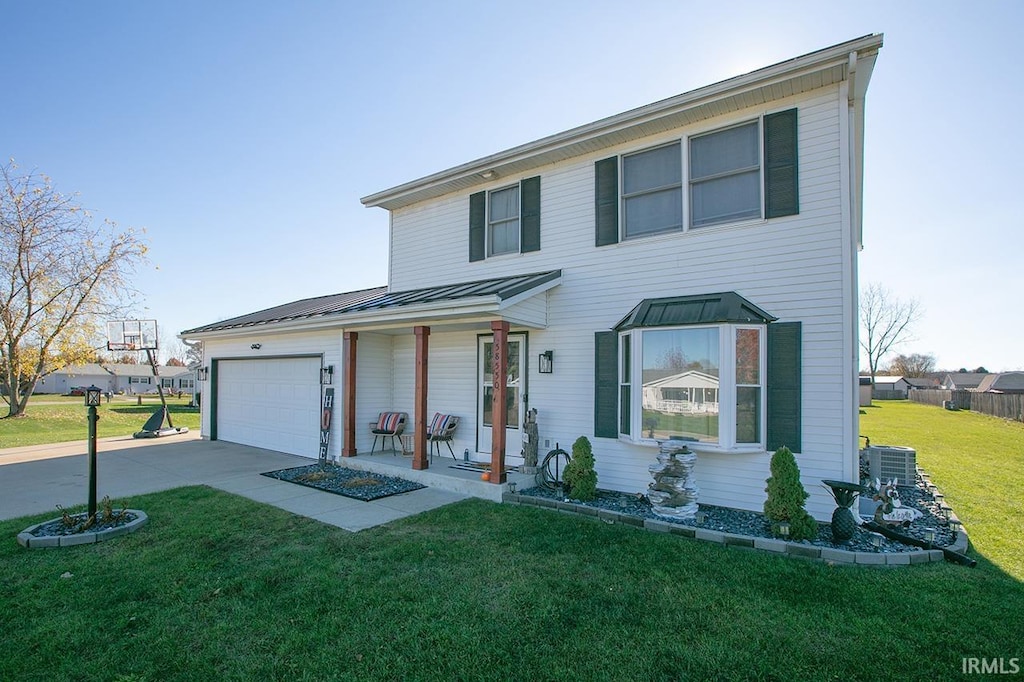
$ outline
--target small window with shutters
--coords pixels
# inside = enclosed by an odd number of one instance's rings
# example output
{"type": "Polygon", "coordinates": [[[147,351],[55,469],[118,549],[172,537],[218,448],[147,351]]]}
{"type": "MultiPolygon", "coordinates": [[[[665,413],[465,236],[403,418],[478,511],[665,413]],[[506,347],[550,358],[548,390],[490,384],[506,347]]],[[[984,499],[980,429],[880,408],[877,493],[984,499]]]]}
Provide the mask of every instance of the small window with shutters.
{"type": "Polygon", "coordinates": [[[541,245],[540,222],[540,176],[525,179],[514,185],[475,193],[469,197],[469,262],[481,261],[491,257],[519,253],[524,254],[540,250],[541,245]]]}

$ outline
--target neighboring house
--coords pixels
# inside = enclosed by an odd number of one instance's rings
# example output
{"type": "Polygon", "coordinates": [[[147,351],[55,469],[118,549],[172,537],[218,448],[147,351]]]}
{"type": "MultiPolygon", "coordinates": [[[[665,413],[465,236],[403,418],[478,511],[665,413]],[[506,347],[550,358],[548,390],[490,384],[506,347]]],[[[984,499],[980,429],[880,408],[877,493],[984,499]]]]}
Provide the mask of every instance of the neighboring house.
{"type": "Polygon", "coordinates": [[[938,379],[930,377],[904,377],[909,389],[936,389],[940,388],[940,383],[938,379]]]}
{"type": "Polygon", "coordinates": [[[122,364],[118,363],[105,365],[115,378],[114,386],[112,390],[117,393],[134,394],[146,394],[158,392],[157,383],[159,379],[165,391],[189,391],[193,389],[180,386],[179,377],[187,383],[189,378],[194,382],[195,378],[194,373],[185,367],[163,366],[157,366],[159,377],[153,377],[153,367],[147,363],[133,364],[122,364]]]}
{"type": "Polygon", "coordinates": [[[986,373],[954,372],[946,375],[942,382],[942,388],[950,390],[976,390],[983,380],[990,375],[986,373]]]}
{"type": "Polygon", "coordinates": [[[901,376],[887,376],[875,375],[873,396],[880,399],[906,398],[908,391],[911,386],[910,382],[905,378],[901,376]]]}
{"type": "Polygon", "coordinates": [[[975,390],[979,392],[999,393],[1008,394],[1020,394],[1024,393],[1024,372],[1017,371],[986,375],[975,390]]]}
{"type": "Polygon", "coordinates": [[[371,449],[368,424],[386,409],[409,412],[414,469],[430,467],[423,434],[435,411],[461,417],[452,446],[500,472],[504,463],[519,464],[525,410],[537,408],[541,454],[586,435],[593,443],[600,487],[631,492],[647,490],[660,439],[681,438],[699,455],[696,473],[702,502],[761,511],[771,452],[784,445],[795,451],[813,515],[826,521],[835,506],[821,479],[858,480],[857,256],[861,243],[864,99],[882,37],[873,34],[491,155],[363,198],[364,205],[389,210],[390,248],[388,286],[300,301],[184,331],[179,338],[204,340],[202,435],[316,458],[323,412],[334,412],[328,456],[348,457],[371,449]],[[655,374],[662,384],[645,384],[655,374]]]}
{"type": "Polygon", "coordinates": [[[104,392],[114,390],[115,381],[113,375],[101,365],[93,363],[70,366],[56,370],[47,374],[40,379],[34,391],[35,394],[69,394],[73,388],[89,387],[94,385],[101,388],[104,392]]]}

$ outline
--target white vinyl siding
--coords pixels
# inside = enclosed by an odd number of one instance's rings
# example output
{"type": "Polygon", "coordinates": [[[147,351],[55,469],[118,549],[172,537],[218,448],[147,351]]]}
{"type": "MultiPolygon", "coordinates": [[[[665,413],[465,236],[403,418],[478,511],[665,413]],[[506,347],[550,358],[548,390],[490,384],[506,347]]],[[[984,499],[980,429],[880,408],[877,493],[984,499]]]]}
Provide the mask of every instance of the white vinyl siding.
{"type": "MultiPolygon", "coordinates": [[[[541,200],[545,248],[531,256],[528,272],[562,268],[562,283],[546,293],[548,328],[530,330],[529,405],[538,409],[541,456],[557,442],[564,447],[581,435],[593,435],[594,332],[609,330],[642,299],[732,290],[781,320],[800,320],[803,331],[802,453],[797,454],[806,489],[812,494],[807,507],[819,518],[827,519],[835,505],[820,485],[821,478],[846,478],[849,452],[855,452],[856,416],[849,385],[856,373],[844,326],[852,284],[851,226],[844,222],[840,127],[848,103],[835,86],[774,102],[771,111],[798,107],[800,214],[761,222],[711,225],[683,233],[673,232],[598,248],[594,246],[594,162],[616,154],[627,155],[754,120],[767,110],[749,109],[610,147],[595,147],[592,153],[529,171],[544,175],[541,200]],[[536,375],[536,354],[545,349],[555,350],[555,373],[536,375]]],[[[392,213],[391,287],[400,290],[524,273],[518,257],[466,264],[465,216],[468,212],[468,193],[462,192],[399,209],[392,213]]],[[[704,503],[761,510],[770,453],[701,453],[695,470],[704,503]]],[[[431,335],[430,408],[471,416],[474,409],[475,344],[473,334],[431,335]],[[464,350],[449,347],[457,340],[464,350]]],[[[612,439],[593,439],[600,487],[629,492],[646,491],[655,454],[653,448],[612,439]]],[[[412,383],[412,335],[396,337],[396,379],[412,383]],[[400,343],[410,359],[398,362],[400,343]]],[[[460,453],[468,433],[460,424],[457,443],[460,453]]]]}

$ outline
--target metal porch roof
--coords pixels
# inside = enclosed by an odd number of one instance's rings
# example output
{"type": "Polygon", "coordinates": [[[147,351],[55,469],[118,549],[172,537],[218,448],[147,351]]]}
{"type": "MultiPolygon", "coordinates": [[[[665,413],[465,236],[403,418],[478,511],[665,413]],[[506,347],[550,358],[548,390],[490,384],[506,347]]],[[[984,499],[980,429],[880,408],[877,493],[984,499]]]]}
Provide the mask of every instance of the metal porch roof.
{"type": "Polygon", "coordinates": [[[347,315],[390,310],[408,306],[450,303],[490,297],[500,303],[560,279],[561,269],[536,273],[449,284],[404,291],[390,292],[384,287],[306,299],[183,331],[180,335],[184,336],[268,326],[296,321],[335,316],[339,325],[344,325],[347,315]]]}

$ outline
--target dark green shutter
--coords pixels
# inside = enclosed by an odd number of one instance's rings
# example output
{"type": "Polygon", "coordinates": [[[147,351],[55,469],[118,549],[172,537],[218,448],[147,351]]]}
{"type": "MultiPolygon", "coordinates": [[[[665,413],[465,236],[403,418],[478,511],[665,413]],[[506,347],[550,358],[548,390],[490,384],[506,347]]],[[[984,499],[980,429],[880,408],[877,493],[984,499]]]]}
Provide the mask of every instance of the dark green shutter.
{"type": "Polygon", "coordinates": [[[617,438],[618,434],[617,406],[618,384],[618,333],[613,331],[595,333],[595,392],[594,415],[594,437],[617,438]]]}
{"type": "Polygon", "coordinates": [[[470,262],[484,260],[486,253],[486,192],[478,192],[470,196],[469,237],[469,258],[470,262]]]}
{"type": "Polygon", "coordinates": [[[799,214],[798,182],[797,129],[797,108],[764,116],[765,193],[766,199],[766,218],[799,214]]]}
{"type": "Polygon", "coordinates": [[[802,450],[801,436],[801,408],[802,390],[801,367],[801,322],[796,322],[771,323],[767,327],[767,445],[769,452],[785,446],[795,453],[802,450]]]}
{"type": "Polygon", "coordinates": [[[618,156],[595,162],[595,200],[596,222],[596,246],[600,246],[617,243],[619,234],[618,217],[618,156]]]}
{"type": "Polygon", "coordinates": [[[525,253],[540,250],[540,175],[521,181],[520,188],[521,210],[521,252],[525,253]]]}

